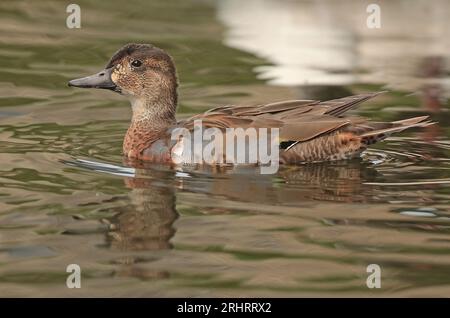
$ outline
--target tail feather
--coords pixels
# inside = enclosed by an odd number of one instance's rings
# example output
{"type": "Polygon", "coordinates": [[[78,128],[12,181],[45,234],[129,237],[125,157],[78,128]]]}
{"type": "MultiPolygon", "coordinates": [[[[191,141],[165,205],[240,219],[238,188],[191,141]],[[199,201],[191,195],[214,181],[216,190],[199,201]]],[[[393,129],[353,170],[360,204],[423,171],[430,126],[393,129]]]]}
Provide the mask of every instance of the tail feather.
{"type": "Polygon", "coordinates": [[[436,123],[428,120],[429,116],[420,116],[416,117],[398,121],[392,122],[393,126],[387,128],[381,129],[375,129],[360,135],[362,143],[366,145],[370,145],[375,143],[388,137],[393,133],[400,132],[406,129],[416,127],[427,127],[436,123]]]}
{"type": "Polygon", "coordinates": [[[430,117],[426,115],[424,116],[420,116],[406,119],[392,122],[392,124],[408,125],[413,124],[424,122],[425,120],[429,118],[430,117]]]}

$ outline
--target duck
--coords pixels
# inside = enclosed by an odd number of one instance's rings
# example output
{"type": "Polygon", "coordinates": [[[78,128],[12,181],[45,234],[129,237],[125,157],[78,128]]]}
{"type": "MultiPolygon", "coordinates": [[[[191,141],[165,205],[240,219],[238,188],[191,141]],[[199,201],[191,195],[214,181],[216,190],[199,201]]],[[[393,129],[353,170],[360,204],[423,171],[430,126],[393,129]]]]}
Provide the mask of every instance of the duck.
{"type": "Polygon", "coordinates": [[[200,121],[202,127],[223,130],[231,128],[278,128],[278,159],[280,164],[298,164],[333,161],[357,158],[370,146],[385,139],[392,134],[414,127],[425,127],[434,123],[429,120],[427,115],[390,122],[376,122],[357,116],[345,114],[350,110],[354,109],[362,103],[379,95],[384,92],[371,92],[326,101],[314,100],[287,100],[255,105],[226,105],[213,108],[205,112],[180,121],[176,120],[178,78],[174,61],[170,55],[163,50],[151,44],[129,43],[114,53],[104,69],[93,75],[68,81],[70,87],[106,89],[121,94],[130,100],[132,111],[131,122],[123,140],[123,154],[125,158],[160,163],[174,163],[175,150],[183,146],[184,138],[173,139],[171,134],[177,127],[194,132],[196,122],[200,121]]]}

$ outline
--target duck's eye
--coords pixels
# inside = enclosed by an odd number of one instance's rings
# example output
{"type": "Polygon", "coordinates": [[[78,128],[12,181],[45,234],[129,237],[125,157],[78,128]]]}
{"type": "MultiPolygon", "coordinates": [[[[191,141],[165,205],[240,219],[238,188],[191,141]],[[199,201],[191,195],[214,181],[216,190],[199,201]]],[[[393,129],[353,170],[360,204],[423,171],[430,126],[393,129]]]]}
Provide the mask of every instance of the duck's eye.
{"type": "Polygon", "coordinates": [[[132,66],[135,67],[140,67],[142,64],[143,63],[139,60],[133,60],[131,63],[132,66]]]}

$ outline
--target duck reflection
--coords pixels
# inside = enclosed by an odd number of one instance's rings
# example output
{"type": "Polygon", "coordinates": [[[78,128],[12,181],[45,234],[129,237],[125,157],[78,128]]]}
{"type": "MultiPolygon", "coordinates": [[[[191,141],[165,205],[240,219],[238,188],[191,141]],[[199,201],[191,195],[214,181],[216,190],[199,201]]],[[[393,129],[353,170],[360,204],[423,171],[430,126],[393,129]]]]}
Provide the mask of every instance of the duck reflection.
{"type": "MultiPolygon", "coordinates": [[[[380,177],[375,165],[371,163],[371,158],[291,166],[281,166],[277,174],[260,174],[260,169],[250,166],[193,166],[173,167],[128,159],[123,163],[128,167],[122,167],[80,159],[72,161],[62,161],[67,165],[119,175],[125,175],[124,182],[131,190],[128,195],[131,204],[116,208],[117,214],[103,221],[110,227],[107,233],[107,245],[113,249],[132,251],[166,250],[172,248],[171,240],[176,232],[174,224],[179,215],[177,209],[177,196],[180,192],[202,194],[206,200],[213,202],[220,198],[226,198],[236,202],[244,202],[275,207],[280,205],[291,206],[302,206],[305,202],[320,201],[327,201],[353,203],[358,202],[368,203],[376,200],[377,196],[376,189],[367,185],[380,177]]],[[[131,256],[121,263],[134,264],[140,260],[131,256]]],[[[214,207],[214,213],[229,213],[228,208],[214,207]]],[[[188,204],[195,207],[195,198],[188,204]]]]}
{"type": "Polygon", "coordinates": [[[130,205],[123,209],[113,217],[108,220],[111,229],[107,236],[111,247],[123,250],[159,250],[172,248],[170,240],[176,232],[173,225],[178,216],[175,204],[176,201],[175,190],[171,183],[175,174],[170,170],[161,170],[152,168],[142,169],[134,163],[136,170],[136,177],[132,178],[128,177],[124,179],[126,186],[132,189],[129,193],[130,205]]]}
{"type": "MultiPolygon", "coordinates": [[[[127,205],[114,208],[117,213],[102,221],[108,225],[106,236],[106,247],[113,252],[119,252],[112,261],[116,266],[111,275],[119,277],[134,277],[143,281],[167,279],[171,276],[170,271],[157,264],[163,253],[173,247],[171,241],[176,234],[174,223],[179,215],[177,208],[177,197],[188,200],[182,202],[194,207],[199,194],[205,195],[204,199],[212,202],[210,210],[214,213],[229,213],[230,209],[216,204],[217,199],[227,198],[235,202],[248,202],[255,205],[266,205],[275,209],[278,205],[300,206],[313,200],[320,201],[363,202],[374,196],[364,187],[364,182],[376,177],[377,172],[371,165],[359,160],[298,166],[281,166],[279,172],[273,175],[261,175],[258,168],[247,166],[224,167],[208,166],[186,167],[178,168],[128,160],[124,164],[128,167],[121,167],[84,160],[65,161],[66,164],[108,173],[125,175],[124,182],[130,190],[127,194],[127,205]],[[189,193],[198,194],[190,198],[189,193]]],[[[199,207],[203,212],[205,207],[199,207]]]]}
{"type": "MultiPolygon", "coordinates": [[[[185,167],[181,171],[148,163],[127,160],[126,164],[135,169],[135,177],[125,177],[124,182],[131,190],[129,194],[131,205],[121,209],[114,217],[108,219],[110,226],[108,237],[109,246],[115,249],[135,251],[172,249],[170,241],[175,234],[174,223],[178,216],[176,205],[176,192],[200,193],[206,195],[209,201],[220,197],[242,202],[251,202],[257,204],[298,206],[310,200],[322,201],[355,202],[367,201],[370,197],[363,183],[376,177],[377,172],[369,165],[359,160],[343,162],[281,167],[276,175],[263,175],[254,167],[213,167],[209,166],[185,167]]],[[[220,206],[213,210],[220,213],[220,206]]]]}
{"type": "Polygon", "coordinates": [[[187,191],[201,192],[216,197],[224,197],[235,201],[246,202],[253,202],[257,204],[275,205],[298,206],[308,201],[360,202],[370,200],[364,182],[368,180],[373,180],[378,172],[360,159],[338,163],[322,163],[294,166],[281,166],[277,174],[271,175],[264,175],[259,173],[259,169],[252,167],[227,167],[210,175],[207,167],[199,168],[194,171],[184,170],[195,177],[183,180],[183,189],[187,191]],[[197,179],[204,179],[198,184],[197,179]]]}

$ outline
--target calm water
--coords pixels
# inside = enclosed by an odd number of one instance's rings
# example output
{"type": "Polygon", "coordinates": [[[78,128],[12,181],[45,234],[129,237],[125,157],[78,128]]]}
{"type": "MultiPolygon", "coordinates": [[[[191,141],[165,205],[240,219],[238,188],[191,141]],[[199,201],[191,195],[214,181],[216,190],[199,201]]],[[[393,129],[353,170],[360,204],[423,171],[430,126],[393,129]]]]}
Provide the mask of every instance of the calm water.
{"type": "Polygon", "coordinates": [[[77,1],[82,10],[82,28],[71,30],[65,27],[65,1],[1,1],[0,8],[0,296],[384,296],[450,296],[450,114],[449,3],[437,0],[432,9],[426,1],[382,1],[382,29],[366,29],[365,1],[313,1],[169,1],[77,1]],[[173,171],[158,165],[131,166],[121,159],[121,143],[131,115],[127,100],[110,92],[67,88],[67,80],[99,71],[116,49],[128,42],[151,42],[171,52],[177,64],[181,83],[179,118],[223,104],[247,104],[297,98],[329,99],[356,93],[387,89],[391,92],[368,102],[356,112],[379,120],[395,120],[429,113],[440,124],[423,130],[412,130],[398,135],[367,152],[362,160],[281,168],[277,175],[260,175],[251,169],[173,171]],[[66,288],[66,265],[74,263],[82,267],[82,289],[74,290],[66,288]],[[382,271],[382,288],[376,291],[366,288],[367,264],[380,264],[382,271]]]}

